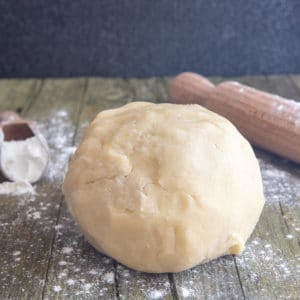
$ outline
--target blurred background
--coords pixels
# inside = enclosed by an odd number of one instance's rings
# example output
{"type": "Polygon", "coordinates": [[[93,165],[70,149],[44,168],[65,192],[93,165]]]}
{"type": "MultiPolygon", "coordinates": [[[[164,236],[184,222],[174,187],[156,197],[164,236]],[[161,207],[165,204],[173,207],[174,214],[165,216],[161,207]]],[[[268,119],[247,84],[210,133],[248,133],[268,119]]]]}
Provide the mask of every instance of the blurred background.
{"type": "Polygon", "coordinates": [[[171,75],[187,70],[198,72],[207,75],[232,76],[266,74],[300,73],[300,0],[212,1],[200,0],[196,1],[168,0],[155,1],[127,0],[122,1],[110,0],[95,1],[73,0],[56,1],[36,0],[20,1],[12,0],[8,1],[0,0],[1,21],[0,26],[0,77],[49,77],[96,76],[141,77],[171,75]]]}

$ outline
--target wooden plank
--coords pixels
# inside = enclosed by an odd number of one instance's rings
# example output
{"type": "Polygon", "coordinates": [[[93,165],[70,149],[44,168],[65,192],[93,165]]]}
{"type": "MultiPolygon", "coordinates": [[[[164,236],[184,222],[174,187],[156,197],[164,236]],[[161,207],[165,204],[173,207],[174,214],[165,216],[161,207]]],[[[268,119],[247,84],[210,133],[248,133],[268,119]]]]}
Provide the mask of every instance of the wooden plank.
{"type": "Polygon", "coordinates": [[[31,101],[32,105],[26,108],[25,117],[37,120],[40,124],[41,129],[49,144],[51,151],[51,159],[47,172],[43,178],[36,186],[36,195],[31,196],[13,197],[6,199],[1,199],[1,223],[7,226],[1,226],[1,237],[0,252],[2,256],[1,282],[0,291],[1,298],[41,298],[47,273],[49,261],[61,197],[60,185],[69,155],[68,148],[72,143],[81,98],[84,87],[84,80],[46,80],[39,94],[31,101]]]}
{"type": "Polygon", "coordinates": [[[244,297],[240,284],[238,274],[236,270],[235,262],[232,256],[225,256],[212,261],[205,264],[199,265],[190,270],[174,274],[174,278],[179,299],[243,299],[244,297]]]}
{"type": "Polygon", "coordinates": [[[20,80],[6,79],[2,79],[0,82],[0,111],[9,110],[13,110],[20,113],[24,110],[24,107],[27,107],[31,99],[35,97],[35,95],[39,90],[42,84],[42,80],[20,80]]]}
{"type": "MultiPolygon", "coordinates": [[[[158,298],[169,298],[171,294],[168,277],[166,274],[160,275],[154,275],[138,273],[128,269],[118,264],[111,259],[95,251],[84,239],[79,229],[74,223],[65,205],[62,208],[61,216],[58,221],[59,234],[54,244],[46,288],[45,296],[52,298],[56,295],[65,296],[76,296],[80,298],[99,297],[106,299],[112,299],[117,297],[135,299],[141,297],[155,296],[158,298]],[[62,289],[58,294],[53,289],[54,286],[62,289]]],[[[162,95],[158,92],[157,85],[157,79],[138,80],[134,79],[130,80],[110,79],[93,78],[89,79],[84,108],[80,116],[80,124],[78,132],[76,136],[76,145],[80,142],[85,127],[94,117],[101,110],[120,106],[135,99],[138,100],[162,99],[166,95],[162,95]]]]}
{"type": "MultiPolygon", "coordinates": [[[[174,292],[171,288],[170,282],[167,274],[148,274],[131,270],[119,264],[118,263],[116,272],[118,281],[118,289],[120,298],[127,299],[147,299],[151,298],[158,299],[171,299],[174,292]]],[[[166,84],[167,83],[166,79],[151,78],[146,80],[136,79],[129,79],[129,87],[132,91],[134,100],[143,101],[149,101],[159,103],[167,101],[166,84]]]]}
{"type": "MultiPolygon", "coordinates": [[[[14,230],[12,229],[18,217],[18,209],[15,208],[20,200],[15,197],[0,195],[0,241],[1,239],[0,248],[1,259],[0,280],[0,298],[5,298],[9,296],[9,289],[12,281],[16,280],[17,276],[12,276],[12,273],[16,271],[18,267],[19,253],[10,246],[10,240],[14,238],[14,230]]],[[[21,112],[27,104],[34,93],[34,87],[38,85],[34,80],[0,80],[0,110],[11,110],[21,112]]]]}
{"type": "MultiPolygon", "coordinates": [[[[285,222],[282,216],[278,197],[288,202],[295,199],[291,191],[294,185],[294,183],[291,178],[287,178],[291,172],[291,168],[284,165],[284,161],[278,164],[278,158],[262,151],[256,151],[261,163],[265,186],[267,202],[258,225],[255,231],[246,246],[244,253],[233,260],[229,257],[222,258],[202,266],[199,266],[190,271],[175,275],[175,280],[177,289],[179,296],[220,299],[231,298],[240,298],[244,295],[248,299],[286,297],[290,296],[295,298],[299,290],[296,276],[297,268],[297,259],[295,256],[295,249],[291,250],[292,242],[286,237],[289,236],[285,222]],[[236,292],[237,278],[231,274],[235,274],[232,270],[236,264],[238,268],[238,276],[242,284],[242,293],[236,292]],[[228,286],[224,285],[224,277],[228,283],[228,278],[230,278],[228,286]]],[[[225,80],[235,80],[270,92],[274,92],[273,88],[265,77],[245,77],[241,78],[231,78],[225,80]]]]}
{"type": "MultiPolygon", "coordinates": [[[[296,236],[299,237],[298,222],[299,212],[293,208],[299,201],[299,168],[293,164],[267,153],[256,150],[260,162],[266,191],[267,203],[260,221],[243,254],[234,260],[229,256],[176,275],[169,274],[170,282],[167,275],[150,275],[132,271],[114,262],[110,259],[96,252],[83,238],[70,216],[64,204],[58,217],[59,206],[61,199],[60,185],[71,148],[80,105],[79,101],[84,90],[84,80],[47,80],[36,102],[34,97],[27,97],[28,108],[19,100],[10,105],[2,100],[1,95],[9,94],[10,99],[26,99],[26,92],[18,92],[14,98],[11,88],[2,93],[0,80],[0,108],[9,109],[23,108],[29,117],[33,117],[44,123],[42,129],[49,141],[53,150],[53,161],[44,179],[37,185],[37,197],[2,197],[0,201],[0,236],[1,240],[0,249],[3,259],[0,272],[0,298],[40,298],[44,292],[44,297],[57,298],[72,296],[79,298],[150,298],[212,298],[216,299],[231,298],[289,298],[296,299],[300,292],[297,264],[298,246],[296,236]],[[238,287],[241,279],[243,290],[238,287]],[[47,283],[43,286],[47,274],[47,283]],[[64,137],[59,142],[57,137],[64,137]],[[52,249],[52,242],[55,238],[55,242],[52,249]],[[239,273],[235,270],[237,265],[239,273]]],[[[80,140],[84,127],[99,110],[118,106],[133,100],[148,100],[165,101],[167,97],[165,92],[166,80],[152,78],[148,80],[91,79],[85,99],[86,105],[80,116],[80,127],[76,137],[76,144],[80,140]]],[[[241,78],[245,83],[274,92],[275,88],[270,81],[263,78],[241,78]]],[[[29,90],[32,96],[38,93],[39,86],[33,83],[29,90]]]]}
{"type": "MultiPolygon", "coordinates": [[[[285,160],[264,151],[255,150],[260,163],[264,183],[266,202],[261,218],[247,244],[243,254],[235,258],[243,288],[244,293],[246,298],[253,299],[260,299],[287,298],[296,299],[299,294],[299,280],[297,277],[297,264],[296,249],[294,243],[290,238],[289,232],[281,212],[281,204],[285,203],[288,206],[292,206],[295,201],[294,187],[294,183],[290,175],[292,171],[291,167],[285,160]]],[[[253,77],[251,78],[242,78],[243,82],[252,86],[272,92],[276,92],[268,79],[253,77]]]]}
{"type": "Polygon", "coordinates": [[[297,86],[298,81],[297,80],[297,76],[294,76],[295,81],[293,80],[288,76],[284,76],[272,75],[274,76],[269,76],[267,77],[268,83],[274,93],[289,99],[297,100],[299,101],[300,100],[299,93],[297,86]]]}
{"type": "MultiPolygon", "coordinates": [[[[106,299],[110,298],[112,299],[116,298],[115,277],[115,269],[114,262],[108,258],[94,250],[84,238],[68,211],[65,203],[63,203],[57,222],[57,234],[55,238],[52,253],[44,294],[45,298],[73,297],[83,299],[91,297],[100,297],[106,299]]],[[[106,108],[123,104],[118,100],[122,98],[124,88],[118,86],[118,82],[124,83],[119,80],[111,81],[98,79],[89,79],[84,97],[84,107],[80,114],[78,130],[74,139],[76,145],[78,144],[89,121],[95,116],[102,105],[106,108]]]]}
{"type": "Polygon", "coordinates": [[[56,228],[57,229],[49,267],[48,276],[45,288],[44,297],[49,299],[67,297],[72,297],[80,299],[86,299],[92,297],[100,297],[106,299],[115,299],[117,294],[115,280],[115,266],[113,260],[99,253],[86,241],[77,225],[70,215],[64,201],[61,210],[56,228]]]}
{"type": "Polygon", "coordinates": [[[268,92],[272,92],[272,87],[270,87],[269,83],[265,76],[245,76],[241,77],[237,77],[229,79],[231,80],[234,80],[240,82],[240,83],[248,85],[255,88],[263,90],[268,92]]]}
{"type": "MultiPolygon", "coordinates": [[[[191,270],[171,275],[174,279],[177,294],[179,298],[190,298],[188,299],[196,298],[203,299],[201,298],[226,299],[238,299],[243,298],[243,292],[233,256],[226,256],[202,265],[197,266],[191,270]]],[[[213,83],[217,84],[225,80],[232,80],[227,78],[223,79],[220,77],[211,77],[210,79],[213,83]]]]}
{"type": "MultiPolygon", "coordinates": [[[[171,282],[172,295],[179,298],[192,297],[199,297],[209,295],[208,291],[212,289],[218,290],[217,292],[220,297],[224,297],[228,293],[237,297],[242,297],[242,292],[239,285],[239,281],[234,263],[232,257],[228,257],[226,258],[221,258],[218,263],[215,262],[194,268],[192,271],[188,271],[176,274],[169,274],[171,282]],[[226,277],[226,284],[221,280],[223,275],[226,277]],[[223,287],[216,288],[218,284],[223,287]],[[206,275],[211,274],[211,277],[206,275]]],[[[146,285],[149,275],[144,276],[144,278],[132,271],[125,269],[125,276],[121,273],[120,277],[126,277],[130,274],[129,279],[134,276],[135,280],[143,280],[146,285]]],[[[162,87],[160,91],[161,96],[157,95],[156,89],[154,87],[153,96],[157,99],[163,99],[163,101],[167,100],[168,98],[166,91],[166,80],[162,83],[162,87]]],[[[139,294],[134,294],[135,296],[144,297],[143,290],[151,289],[151,282],[148,282],[148,287],[143,289],[139,294]]],[[[210,78],[213,82],[217,83],[221,81],[221,78],[210,78]]],[[[140,83],[135,81],[136,90],[140,89],[140,83]]],[[[129,290],[127,293],[123,292],[126,297],[130,296],[129,290]]],[[[143,92],[144,97],[149,98],[149,96],[143,92]]],[[[160,295],[160,290],[157,288],[157,294],[160,295]]],[[[134,290],[139,290],[136,286],[134,290]]]]}
{"type": "Polygon", "coordinates": [[[300,83],[300,75],[291,75],[287,77],[292,81],[291,83],[294,87],[298,96],[298,97],[295,98],[299,99],[300,83]]]}
{"type": "Polygon", "coordinates": [[[291,182],[286,181],[289,171],[284,170],[279,164],[273,163],[268,154],[257,152],[259,158],[264,182],[266,201],[267,201],[259,222],[246,247],[244,253],[240,256],[236,257],[236,260],[243,286],[244,292],[247,298],[264,298],[268,299],[279,298],[288,298],[295,299],[299,292],[299,285],[297,277],[297,262],[296,253],[292,250],[293,246],[289,238],[289,234],[285,222],[281,213],[279,200],[289,201],[293,200],[290,190],[292,185],[291,182]]]}
{"type": "Polygon", "coordinates": [[[228,79],[220,77],[218,77],[214,76],[216,77],[209,77],[208,79],[214,83],[216,85],[228,79]]]}
{"type": "Polygon", "coordinates": [[[166,102],[168,98],[167,97],[166,89],[167,79],[163,78],[150,78],[145,80],[141,79],[131,78],[133,79],[128,79],[129,87],[131,91],[132,95],[132,101],[147,101],[160,103],[162,102],[166,102]]]}
{"type": "MultiPolygon", "coordinates": [[[[300,241],[300,206],[299,202],[300,198],[300,172],[299,165],[294,164],[291,162],[286,162],[288,170],[288,180],[285,181],[290,183],[290,194],[291,199],[289,202],[285,201],[281,201],[280,205],[281,211],[284,217],[286,225],[288,229],[288,233],[291,241],[294,245],[294,252],[298,252],[299,257],[300,255],[300,251],[299,247],[300,241]]],[[[273,76],[268,78],[271,86],[274,87],[274,91],[284,97],[292,98],[294,100],[300,102],[300,76],[287,76],[283,77],[273,76]]]]}

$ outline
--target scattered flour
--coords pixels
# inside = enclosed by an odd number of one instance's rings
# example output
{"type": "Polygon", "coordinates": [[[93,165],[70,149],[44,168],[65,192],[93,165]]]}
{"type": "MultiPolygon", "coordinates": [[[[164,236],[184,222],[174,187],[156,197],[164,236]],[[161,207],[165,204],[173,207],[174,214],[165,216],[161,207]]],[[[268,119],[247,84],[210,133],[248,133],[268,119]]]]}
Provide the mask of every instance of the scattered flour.
{"type": "Polygon", "coordinates": [[[60,286],[56,285],[54,286],[53,287],[53,291],[56,292],[60,292],[62,289],[60,286]]]}
{"type": "Polygon", "coordinates": [[[41,215],[39,211],[34,212],[32,214],[32,218],[35,219],[40,219],[41,217],[41,215]]]}
{"type": "Polygon", "coordinates": [[[159,290],[152,290],[154,291],[150,291],[148,295],[149,297],[149,299],[158,299],[163,297],[164,296],[164,292],[159,290]]]}
{"type": "Polygon", "coordinates": [[[283,109],[283,105],[281,104],[277,106],[277,111],[282,111],[283,109]]]}
{"type": "Polygon", "coordinates": [[[92,284],[88,283],[84,285],[84,290],[87,291],[92,287],[92,284]]]}
{"type": "Polygon", "coordinates": [[[61,272],[58,276],[59,280],[60,279],[67,276],[68,275],[64,272],[61,272]]]}
{"type": "Polygon", "coordinates": [[[71,286],[75,284],[75,280],[71,279],[69,279],[65,282],[67,282],[67,284],[71,286]]]}
{"type": "Polygon", "coordinates": [[[39,127],[40,131],[46,136],[49,146],[50,150],[50,159],[46,173],[47,179],[54,182],[62,182],[65,174],[68,160],[75,150],[75,147],[71,146],[72,141],[74,132],[74,125],[72,124],[72,120],[69,113],[64,110],[59,110],[49,116],[48,124],[40,124],[39,127]]]}
{"type": "Polygon", "coordinates": [[[293,206],[299,206],[300,204],[296,199],[300,196],[300,182],[296,175],[294,175],[290,172],[284,169],[284,166],[272,164],[269,159],[265,160],[258,152],[258,158],[261,169],[262,176],[264,189],[264,193],[266,197],[266,205],[271,204],[275,202],[279,202],[293,206]]]}
{"type": "Polygon", "coordinates": [[[128,270],[124,270],[122,273],[122,276],[127,277],[131,276],[130,275],[130,272],[128,270]]]}
{"type": "Polygon", "coordinates": [[[38,220],[36,219],[41,219],[41,214],[40,212],[35,210],[34,208],[29,208],[27,212],[26,213],[27,218],[29,219],[38,220]]]}
{"type": "Polygon", "coordinates": [[[63,254],[71,254],[73,252],[73,248],[71,247],[63,247],[62,250],[63,254]]]}
{"type": "Polygon", "coordinates": [[[185,298],[190,296],[192,292],[191,290],[186,288],[187,287],[181,287],[180,289],[182,297],[184,297],[185,298]]]}
{"type": "MultiPolygon", "coordinates": [[[[49,223],[51,228],[55,228],[60,243],[63,242],[62,252],[66,261],[61,260],[57,262],[62,272],[58,274],[57,278],[64,281],[67,289],[74,295],[81,295],[93,291],[106,284],[113,284],[115,279],[112,264],[112,260],[106,257],[101,257],[101,264],[99,264],[99,254],[89,247],[89,254],[85,257],[77,255],[82,250],[74,244],[74,240],[81,241],[82,235],[69,216],[62,218],[64,225],[49,223]],[[66,255],[71,253],[76,255],[66,255]],[[73,249],[70,245],[74,245],[73,249]]],[[[290,261],[290,257],[286,257],[269,241],[256,239],[246,245],[245,252],[237,258],[239,269],[245,274],[249,274],[249,278],[254,282],[270,278],[270,282],[279,281],[283,287],[286,282],[293,282],[292,274],[300,271],[299,266],[295,266],[296,260],[290,261]],[[258,259],[262,267],[261,272],[256,272],[255,265],[258,259]]],[[[51,117],[49,128],[44,127],[45,132],[50,130],[53,137],[48,141],[52,150],[52,160],[49,165],[49,169],[46,175],[47,179],[60,184],[64,174],[69,157],[76,148],[68,146],[72,139],[70,133],[70,125],[68,113],[61,111],[51,117]]],[[[267,202],[278,201],[289,204],[296,190],[290,182],[290,173],[260,157],[263,179],[266,192],[267,202]]],[[[157,274],[147,276],[118,265],[117,270],[117,276],[121,278],[128,289],[129,293],[138,287],[145,298],[158,299],[165,297],[169,290],[169,282],[157,274]]],[[[200,278],[218,275],[214,268],[214,264],[227,264],[232,262],[227,258],[222,259],[208,263],[204,269],[202,265],[190,271],[192,279],[184,283],[183,287],[178,288],[179,295],[183,298],[193,297],[201,294],[198,283],[200,278]]],[[[42,205],[31,202],[27,216],[32,219],[40,218],[41,214],[37,209],[43,211],[43,217],[39,222],[47,222],[44,216],[44,208],[48,207],[49,201],[44,199],[42,205]]],[[[234,290],[235,279],[234,275],[229,274],[226,280],[228,286],[234,290]]],[[[45,199],[51,198],[47,191],[39,187],[38,193],[45,199]]],[[[110,290],[105,287],[98,291],[98,295],[106,297],[110,290]]],[[[18,259],[21,252],[16,250],[12,254],[12,260],[18,259]]],[[[63,290],[60,285],[56,285],[51,288],[57,293],[63,290]]],[[[295,236],[286,235],[287,242],[295,236]]],[[[295,224],[295,230],[300,230],[299,225],[295,224]]],[[[1,223],[1,226],[10,226],[10,224],[1,223]]],[[[53,203],[49,207],[54,207],[53,203]]]]}
{"type": "Polygon", "coordinates": [[[111,284],[114,283],[114,273],[112,272],[110,272],[103,275],[103,280],[107,283],[111,284]]]}
{"type": "Polygon", "coordinates": [[[17,196],[25,194],[35,194],[35,190],[33,186],[29,183],[25,181],[16,181],[14,182],[4,182],[0,184],[0,194],[2,195],[6,195],[17,196]]]}
{"type": "Polygon", "coordinates": [[[65,118],[63,117],[68,117],[68,112],[64,110],[61,110],[57,111],[55,115],[56,117],[60,117],[65,118]]]}
{"type": "Polygon", "coordinates": [[[78,147],[72,147],[74,146],[70,147],[67,147],[65,148],[65,152],[69,154],[69,155],[73,155],[75,152],[77,148],[78,147]]]}
{"type": "Polygon", "coordinates": [[[92,275],[96,275],[99,273],[95,270],[93,269],[88,272],[88,273],[92,275]]]}
{"type": "Polygon", "coordinates": [[[54,226],[55,230],[59,231],[63,226],[60,224],[54,226]]]}
{"type": "Polygon", "coordinates": [[[272,244],[267,242],[264,240],[257,237],[256,239],[247,245],[242,255],[236,257],[238,267],[241,272],[249,275],[249,279],[259,286],[261,281],[265,284],[266,279],[269,283],[269,286],[273,286],[278,289],[278,296],[281,292],[280,287],[288,283],[291,289],[294,284],[296,289],[296,284],[293,277],[297,269],[300,265],[297,263],[296,258],[290,257],[286,254],[283,253],[281,249],[272,244]],[[251,273],[248,269],[252,269],[251,273]],[[279,284],[273,284],[275,283],[281,283],[279,284]]]}

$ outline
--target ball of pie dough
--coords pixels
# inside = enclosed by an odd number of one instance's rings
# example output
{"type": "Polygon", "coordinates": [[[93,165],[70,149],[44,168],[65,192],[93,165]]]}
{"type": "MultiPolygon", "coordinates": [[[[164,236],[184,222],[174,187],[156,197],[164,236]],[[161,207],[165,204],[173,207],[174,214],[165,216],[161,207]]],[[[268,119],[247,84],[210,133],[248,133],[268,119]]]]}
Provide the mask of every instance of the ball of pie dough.
{"type": "Polygon", "coordinates": [[[257,222],[264,203],[263,189],[259,166],[252,149],[248,142],[228,120],[198,105],[155,104],[144,102],[134,102],[117,109],[107,110],[99,113],[89,126],[83,139],[70,163],[63,187],[63,191],[71,213],[79,224],[87,240],[101,252],[134,269],[147,272],[178,272],[223,255],[240,253],[257,222]]]}

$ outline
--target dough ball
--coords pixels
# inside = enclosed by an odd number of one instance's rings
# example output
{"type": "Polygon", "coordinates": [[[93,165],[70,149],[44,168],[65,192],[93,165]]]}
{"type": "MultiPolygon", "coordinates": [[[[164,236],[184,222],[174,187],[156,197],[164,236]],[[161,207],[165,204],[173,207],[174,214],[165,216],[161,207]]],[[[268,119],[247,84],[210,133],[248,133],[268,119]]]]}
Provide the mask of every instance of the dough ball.
{"type": "Polygon", "coordinates": [[[246,140],[228,120],[198,105],[155,104],[144,102],[134,102],[117,109],[102,111],[90,124],[82,141],[70,163],[63,187],[63,191],[70,210],[90,243],[101,252],[107,254],[128,267],[145,272],[178,272],[223,255],[240,253],[259,218],[264,202],[262,182],[258,163],[251,147],[246,140]]]}

